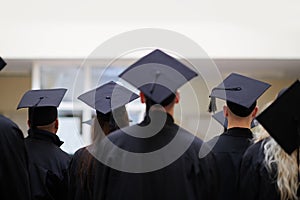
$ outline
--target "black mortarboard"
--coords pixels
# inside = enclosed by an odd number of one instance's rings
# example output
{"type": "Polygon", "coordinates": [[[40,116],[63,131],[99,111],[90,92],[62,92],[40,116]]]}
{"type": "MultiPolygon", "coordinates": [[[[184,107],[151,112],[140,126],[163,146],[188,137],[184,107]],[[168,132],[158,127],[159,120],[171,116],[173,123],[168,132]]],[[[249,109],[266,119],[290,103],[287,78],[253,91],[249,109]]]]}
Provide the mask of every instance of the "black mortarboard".
{"type": "MultiPolygon", "coordinates": [[[[228,123],[227,119],[224,115],[223,111],[219,111],[221,112],[218,112],[211,116],[215,119],[215,120],[221,124],[225,129],[227,129],[228,123]]],[[[255,118],[251,123],[251,128],[253,128],[257,126],[258,124],[257,120],[255,118]]]]}
{"type": "Polygon", "coordinates": [[[271,86],[270,84],[257,80],[238,74],[232,73],[220,84],[212,90],[210,97],[211,97],[211,102],[209,108],[209,112],[215,112],[216,110],[215,102],[215,98],[219,98],[227,101],[227,104],[231,111],[238,116],[245,117],[251,113],[255,107],[257,99],[271,86]]]}
{"type": "Polygon", "coordinates": [[[300,83],[298,79],[297,81],[290,86],[284,93],[277,97],[277,99],[256,118],[259,122],[266,130],[288,154],[291,154],[294,150],[298,148],[300,144],[300,87],[300,83]]]}
{"type": "Polygon", "coordinates": [[[150,53],[140,59],[130,66],[123,72],[119,76],[140,90],[145,96],[149,98],[156,103],[164,105],[170,103],[172,102],[163,102],[171,96],[175,94],[176,90],[184,84],[193,78],[198,75],[198,74],[185,65],[169,55],[165,53],[160,50],[156,49],[150,53]]]}
{"type": "Polygon", "coordinates": [[[122,86],[112,81],[111,81],[97,88],[87,92],[79,96],[78,99],[82,101],[102,114],[106,114],[117,108],[123,106],[139,97],[139,96],[122,86]]]}
{"type": "Polygon", "coordinates": [[[6,62],[0,57],[0,71],[6,66],[6,62]]]}
{"type": "Polygon", "coordinates": [[[57,108],[61,102],[67,90],[68,89],[59,88],[61,89],[50,89],[34,90],[30,90],[25,93],[20,101],[18,106],[17,109],[24,108],[29,108],[28,113],[28,115],[31,126],[40,126],[49,124],[53,122],[57,117],[57,108]]]}

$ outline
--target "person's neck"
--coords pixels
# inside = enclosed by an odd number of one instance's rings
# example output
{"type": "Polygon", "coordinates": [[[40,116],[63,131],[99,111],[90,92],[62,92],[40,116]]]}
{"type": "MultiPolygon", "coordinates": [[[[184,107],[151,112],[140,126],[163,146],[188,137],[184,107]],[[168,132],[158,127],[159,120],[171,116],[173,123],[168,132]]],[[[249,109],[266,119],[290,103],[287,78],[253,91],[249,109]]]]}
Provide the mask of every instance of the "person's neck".
{"type": "Polygon", "coordinates": [[[40,130],[46,131],[51,133],[56,134],[56,130],[54,128],[37,126],[36,128],[40,130]]]}
{"type": "Polygon", "coordinates": [[[228,118],[228,124],[227,129],[239,127],[237,128],[246,128],[250,129],[251,125],[251,121],[250,121],[247,119],[237,120],[228,118]]]}
{"type": "Polygon", "coordinates": [[[152,106],[150,109],[150,111],[160,111],[165,112],[172,116],[173,118],[174,114],[174,106],[164,106],[166,107],[158,106],[152,106]]]}

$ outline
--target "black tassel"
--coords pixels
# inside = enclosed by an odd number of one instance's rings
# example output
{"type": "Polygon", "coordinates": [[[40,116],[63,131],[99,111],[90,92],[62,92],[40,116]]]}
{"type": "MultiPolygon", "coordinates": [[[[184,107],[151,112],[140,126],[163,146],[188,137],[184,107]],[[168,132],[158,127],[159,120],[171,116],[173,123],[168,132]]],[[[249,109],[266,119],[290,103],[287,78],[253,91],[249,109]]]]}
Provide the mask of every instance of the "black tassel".
{"type": "Polygon", "coordinates": [[[216,97],[209,97],[211,98],[210,101],[208,109],[208,112],[212,113],[210,112],[215,112],[217,110],[216,101],[216,97]]]}
{"type": "Polygon", "coordinates": [[[213,88],[210,96],[209,97],[211,98],[210,103],[208,108],[208,112],[211,112],[209,113],[217,111],[216,101],[216,97],[214,96],[215,94],[213,96],[213,92],[216,90],[234,91],[239,91],[243,89],[241,87],[229,88],[224,88],[217,87],[213,88]]]}

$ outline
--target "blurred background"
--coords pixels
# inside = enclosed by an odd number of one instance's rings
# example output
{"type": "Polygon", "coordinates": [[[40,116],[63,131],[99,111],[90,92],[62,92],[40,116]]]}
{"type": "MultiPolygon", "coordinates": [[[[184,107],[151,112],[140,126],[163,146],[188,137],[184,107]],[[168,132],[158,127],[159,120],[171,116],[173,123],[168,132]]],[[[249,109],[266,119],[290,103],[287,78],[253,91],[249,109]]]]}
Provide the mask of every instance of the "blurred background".
{"type": "MultiPolygon", "coordinates": [[[[125,32],[142,28],[154,28],[171,30],[186,36],[201,46],[218,68],[223,78],[232,72],[240,73],[269,83],[273,85],[258,101],[259,108],[275,98],[279,90],[292,84],[300,75],[300,1],[293,0],[263,1],[254,0],[250,1],[218,1],[214,0],[208,1],[191,0],[185,1],[157,1],[139,1],[135,0],[119,1],[102,1],[90,0],[84,1],[70,0],[60,1],[56,0],[48,1],[29,0],[25,1],[10,0],[1,2],[0,22],[1,29],[0,36],[0,56],[9,64],[0,72],[0,86],[1,96],[0,113],[10,118],[18,124],[26,136],[27,129],[27,109],[16,110],[17,105],[24,92],[31,89],[40,89],[64,87],[69,90],[59,108],[60,127],[58,134],[65,143],[62,148],[71,154],[80,147],[90,143],[90,126],[81,122],[91,118],[95,113],[82,103],[76,100],[77,96],[110,80],[117,80],[117,75],[139,58],[133,55],[128,57],[120,57],[117,62],[107,66],[107,60],[116,58],[106,58],[93,63],[83,64],[85,59],[100,45],[112,37],[125,32]]],[[[191,81],[194,91],[190,91],[187,86],[180,88],[182,102],[177,106],[175,118],[176,122],[205,140],[221,133],[223,128],[215,121],[211,120],[211,115],[207,112],[209,89],[201,76],[191,81]]],[[[128,105],[129,114],[133,124],[137,123],[143,119],[143,105],[137,100],[128,105]]],[[[185,59],[192,62],[194,68],[210,71],[210,66],[203,65],[200,58],[186,55],[185,59]]],[[[221,110],[224,102],[218,100],[218,109],[221,110]]],[[[212,81],[217,77],[204,77],[212,81]]]]}

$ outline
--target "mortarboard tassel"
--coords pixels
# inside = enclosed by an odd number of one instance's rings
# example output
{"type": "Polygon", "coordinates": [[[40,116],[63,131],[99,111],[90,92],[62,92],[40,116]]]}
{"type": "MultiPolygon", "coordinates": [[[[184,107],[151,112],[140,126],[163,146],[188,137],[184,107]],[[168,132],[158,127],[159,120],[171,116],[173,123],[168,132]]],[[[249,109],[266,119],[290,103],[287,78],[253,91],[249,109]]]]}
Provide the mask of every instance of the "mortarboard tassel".
{"type": "Polygon", "coordinates": [[[211,97],[208,109],[208,112],[210,113],[213,112],[214,114],[217,109],[216,102],[216,97],[211,96],[210,99],[211,97]]]}
{"type": "Polygon", "coordinates": [[[151,86],[150,93],[152,95],[156,85],[157,80],[160,75],[160,71],[158,69],[155,74],[155,78],[151,86]]]}
{"type": "MultiPolygon", "coordinates": [[[[211,98],[208,109],[208,112],[212,113],[211,112],[215,113],[216,109],[217,111],[216,101],[216,97],[211,95],[209,97],[211,98]]],[[[239,91],[243,89],[241,87],[229,88],[219,88],[217,87],[212,89],[212,94],[214,90],[218,90],[233,91],[239,91]]]]}

